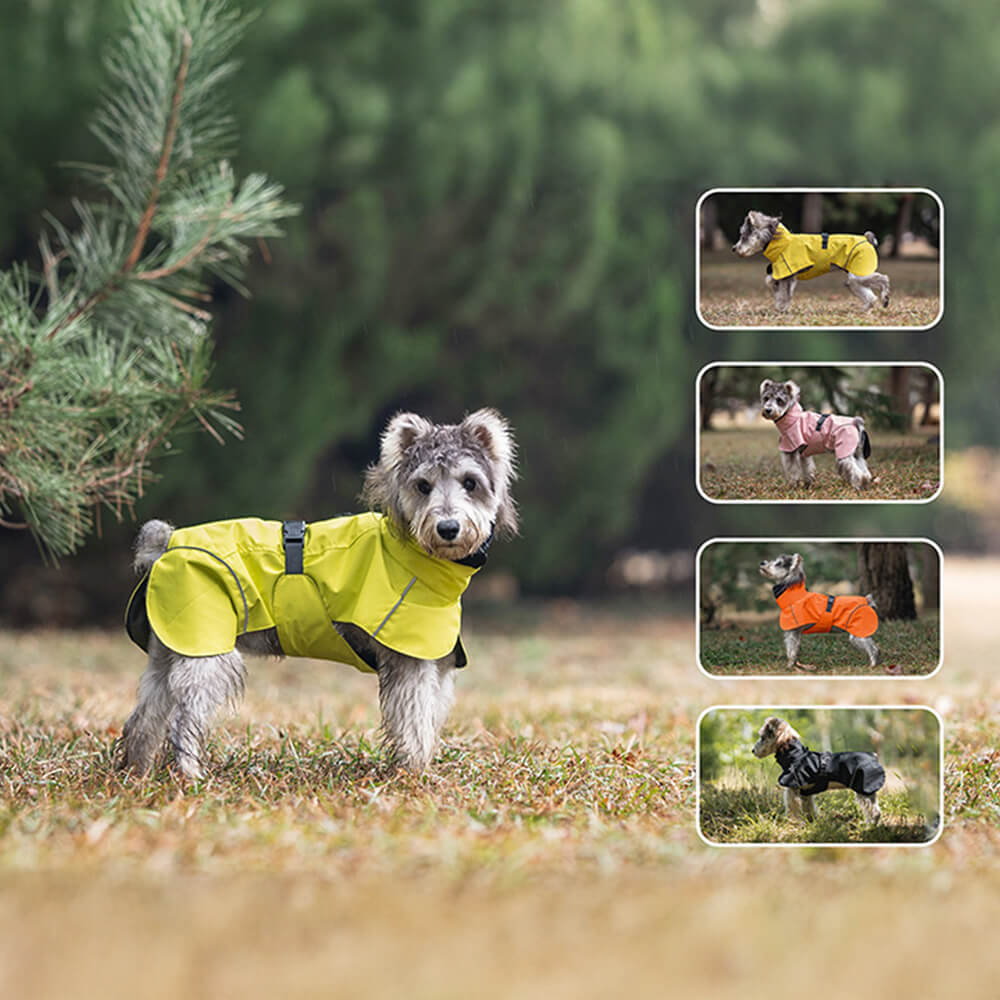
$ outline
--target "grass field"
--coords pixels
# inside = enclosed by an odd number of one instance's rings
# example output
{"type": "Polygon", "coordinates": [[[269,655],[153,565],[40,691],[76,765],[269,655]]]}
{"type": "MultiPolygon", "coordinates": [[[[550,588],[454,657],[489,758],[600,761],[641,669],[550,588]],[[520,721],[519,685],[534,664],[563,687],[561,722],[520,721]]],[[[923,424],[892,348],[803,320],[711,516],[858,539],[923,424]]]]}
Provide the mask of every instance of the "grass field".
{"type": "MultiPolygon", "coordinates": [[[[881,621],[875,638],[881,650],[881,663],[873,669],[864,654],[854,649],[842,634],[804,636],[800,658],[820,674],[842,676],[875,676],[884,674],[886,665],[897,667],[901,675],[926,675],[937,667],[940,659],[940,631],[937,615],[924,615],[916,621],[881,621]]],[[[787,671],[782,635],[778,627],[777,611],[765,621],[750,621],[724,625],[720,628],[700,628],[700,664],[710,673],[722,676],[752,675],[757,676],[764,674],[802,676],[801,671],[787,671]]]]}
{"type": "Polygon", "coordinates": [[[748,768],[730,769],[721,781],[704,786],[699,805],[699,823],[703,836],[714,844],[774,844],[914,844],[931,840],[936,830],[928,830],[928,818],[913,805],[904,790],[879,794],[880,822],[874,826],[866,824],[852,792],[844,790],[829,791],[816,797],[817,819],[808,822],[792,820],[785,816],[782,796],[774,784],[779,770],[771,760],[752,771],[748,768]]]}
{"type": "Polygon", "coordinates": [[[903,434],[880,431],[872,434],[872,453],[869,463],[874,479],[872,486],[861,495],[842,480],[836,471],[835,458],[831,455],[816,455],[817,478],[812,488],[791,486],[784,480],[777,447],[779,435],[771,427],[705,431],[700,434],[700,480],[702,489],[709,498],[723,500],[921,500],[933,497],[941,485],[940,450],[938,444],[930,442],[930,435],[918,433],[903,434]]]}
{"type": "Polygon", "coordinates": [[[559,602],[523,610],[495,623],[470,615],[467,668],[441,759],[421,778],[385,775],[371,746],[375,721],[373,679],[333,665],[302,661],[254,664],[245,708],[222,727],[213,745],[209,780],[184,788],[167,773],[140,783],[109,768],[109,748],[133,699],[142,656],[119,634],[0,633],[0,995],[7,997],[415,997],[591,997],[708,989],[721,1000],[817,980],[832,995],[857,985],[896,994],[951,995],[960,969],[963,997],[994,997],[1000,957],[991,946],[1000,873],[1000,679],[987,630],[998,564],[948,559],[945,565],[946,666],[932,680],[712,680],[696,670],[692,622],[559,602]],[[927,703],[940,710],[946,725],[946,823],[942,840],[924,849],[729,850],[704,846],[694,828],[694,724],[710,703],[927,703]],[[838,941],[837,954],[788,947],[789,913],[799,934],[838,941]]]}
{"type": "Polygon", "coordinates": [[[834,273],[798,283],[789,309],[783,314],[774,307],[773,295],[764,285],[766,261],[763,257],[746,260],[727,252],[702,254],[699,311],[705,323],[719,327],[848,326],[901,326],[924,327],[936,321],[940,308],[939,274],[937,261],[920,259],[884,260],[879,270],[889,276],[892,286],[890,307],[886,309],[878,305],[865,312],[860,303],[844,286],[842,277],[834,273]]]}

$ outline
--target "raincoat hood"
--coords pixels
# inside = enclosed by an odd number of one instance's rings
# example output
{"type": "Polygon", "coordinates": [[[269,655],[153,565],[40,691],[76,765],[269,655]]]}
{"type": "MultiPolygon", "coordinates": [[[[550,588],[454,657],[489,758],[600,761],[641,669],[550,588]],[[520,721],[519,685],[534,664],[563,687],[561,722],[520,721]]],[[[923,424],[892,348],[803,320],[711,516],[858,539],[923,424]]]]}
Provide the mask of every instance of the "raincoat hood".
{"type": "Polygon", "coordinates": [[[858,276],[866,276],[876,272],[878,265],[878,255],[875,246],[864,236],[841,234],[793,234],[780,222],[774,236],[762,252],[771,263],[772,278],[779,279],[794,276],[802,280],[809,280],[826,273],[834,266],[858,276]]]}
{"type": "Polygon", "coordinates": [[[282,522],[249,518],[215,522],[173,531],[166,551],[158,558],[133,593],[126,612],[126,625],[131,638],[146,649],[150,627],[167,647],[185,656],[211,656],[231,651],[239,634],[275,627],[285,654],[335,660],[369,672],[374,668],[339,635],[332,623],[351,623],[393,651],[415,658],[434,660],[455,652],[458,667],[467,661],[460,641],[461,595],[486,557],[454,562],[430,556],[411,539],[398,536],[381,514],[367,513],[311,523],[285,522],[301,528],[297,545],[285,547],[282,522]]]}

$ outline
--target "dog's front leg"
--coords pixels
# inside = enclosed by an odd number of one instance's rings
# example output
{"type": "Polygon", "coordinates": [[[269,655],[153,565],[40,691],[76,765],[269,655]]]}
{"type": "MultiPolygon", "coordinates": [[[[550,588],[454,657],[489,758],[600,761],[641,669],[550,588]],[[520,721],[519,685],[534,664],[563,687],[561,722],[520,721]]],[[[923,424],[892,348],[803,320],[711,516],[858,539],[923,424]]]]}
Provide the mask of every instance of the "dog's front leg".
{"type": "Polygon", "coordinates": [[[783,638],[786,655],[786,669],[791,670],[797,665],[802,639],[802,633],[798,630],[783,631],[783,638]]]}
{"type": "Polygon", "coordinates": [[[768,274],[766,282],[773,292],[775,305],[779,312],[785,313],[791,304],[797,280],[794,276],[780,279],[775,279],[768,274]]]}
{"type": "Polygon", "coordinates": [[[784,788],[784,801],[786,816],[791,819],[798,820],[802,818],[802,812],[803,800],[801,795],[796,788],[784,788]]]}
{"type": "Polygon", "coordinates": [[[393,762],[413,772],[420,772],[430,763],[436,751],[441,731],[454,700],[454,669],[452,656],[439,661],[413,659],[389,652],[380,661],[378,672],[383,737],[393,762]]]}

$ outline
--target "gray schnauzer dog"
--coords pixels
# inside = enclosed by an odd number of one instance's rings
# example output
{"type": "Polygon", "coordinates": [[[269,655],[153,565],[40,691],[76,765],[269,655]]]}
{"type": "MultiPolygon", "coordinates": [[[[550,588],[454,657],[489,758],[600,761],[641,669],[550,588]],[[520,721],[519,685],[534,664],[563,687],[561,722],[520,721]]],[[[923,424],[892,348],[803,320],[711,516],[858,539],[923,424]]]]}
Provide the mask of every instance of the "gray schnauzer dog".
{"type": "Polygon", "coordinates": [[[219,708],[239,703],[247,677],[242,654],[308,656],[341,662],[377,674],[384,740],[395,763],[417,773],[431,762],[454,697],[454,671],[467,663],[460,637],[461,593],[484,562],[491,539],[517,533],[517,512],[509,489],[515,477],[515,443],[506,420],[493,409],[480,409],[457,424],[437,425],[413,413],[396,414],[382,434],[379,459],[367,471],[362,495],[371,511],[310,524],[242,518],[175,530],[159,519],[147,522],[138,534],[134,567],[145,575],[131,598],[126,618],[129,635],[150,654],[139,685],[137,705],[125,724],[119,748],[123,764],[142,774],[149,771],[161,750],[172,748],[176,765],[187,779],[202,778],[205,737],[219,708]]]}
{"type": "Polygon", "coordinates": [[[834,596],[807,590],[802,556],[798,553],[780,555],[770,560],[762,560],[759,565],[759,574],[772,583],[772,591],[780,610],[779,625],[782,631],[788,669],[812,671],[815,667],[798,661],[803,634],[846,633],[850,644],[867,656],[870,666],[876,667],[881,651],[872,637],[880,625],[873,595],[859,596],[834,596]]]}
{"type": "Polygon", "coordinates": [[[766,378],[761,383],[759,392],[762,417],[774,422],[780,433],[779,452],[786,481],[792,485],[813,486],[817,472],[812,456],[826,452],[835,454],[838,474],[859,493],[872,484],[873,478],[867,463],[872,449],[862,416],[849,417],[803,410],[800,401],[800,387],[793,381],[777,382],[766,378]]]}
{"type": "Polygon", "coordinates": [[[814,796],[831,789],[852,789],[863,816],[868,823],[875,826],[882,816],[877,801],[877,792],[885,783],[885,772],[876,754],[864,751],[824,752],[811,751],[802,741],[797,731],[785,720],[772,716],[767,719],[760,730],[752,751],[757,758],[765,758],[773,754],[783,770],[777,782],[784,792],[786,815],[811,820],[816,818],[814,796]]]}
{"type": "Polygon", "coordinates": [[[888,277],[878,271],[877,239],[870,230],[862,234],[792,234],[781,222],[780,216],[773,217],[757,211],[749,211],[742,224],[739,239],[731,249],[737,254],[747,258],[761,252],[770,260],[764,282],[773,293],[775,305],[781,313],[788,310],[798,280],[812,280],[834,269],[843,272],[845,285],[861,302],[867,312],[878,301],[887,308],[890,300],[890,282],[888,277]]]}

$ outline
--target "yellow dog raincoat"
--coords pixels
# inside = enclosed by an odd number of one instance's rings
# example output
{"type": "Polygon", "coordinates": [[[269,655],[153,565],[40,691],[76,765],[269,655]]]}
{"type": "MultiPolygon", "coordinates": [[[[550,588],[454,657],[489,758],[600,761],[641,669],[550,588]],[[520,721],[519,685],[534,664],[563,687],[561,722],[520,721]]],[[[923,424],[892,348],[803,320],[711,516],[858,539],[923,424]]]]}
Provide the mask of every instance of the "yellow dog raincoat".
{"type": "Polygon", "coordinates": [[[801,280],[808,280],[827,273],[833,266],[861,277],[874,273],[878,266],[878,255],[875,247],[865,236],[838,234],[793,234],[783,224],[779,224],[774,236],[762,252],[771,262],[772,278],[781,279],[794,276],[801,280]]]}
{"type": "Polygon", "coordinates": [[[880,626],[876,611],[860,596],[835,596],[808,591],[804,581],[787,587],[779,584],[772,589],[780,610],[779,627],[786,632],[808,626],[804,630],[805,634],[828,633],[835,630],[843,631],[860,638],[872,636],[880,626]]]}
{"type": "Polygon", "coordinates": [[[460,639],[461,597],[472,576],[485,561],[484,551],[457,563],[428,555],[415,541],[395,534],[383,514],[366,513],[313,523],[266,521],[254,518],[220,521],[173,531],[166,551],[157,559],[130,598],[125,620],[130,637],[146,650],[150,627],[167,647],[187,657],[213,656],[233,650],[238,635],[275,627],[284,653],[343,662],[366,672],[376,668],[339,635],[332,623],[351,623],[397,653],[420,659],[439,659],[455,651],[457,667],[467,663],[460,639]]]}

